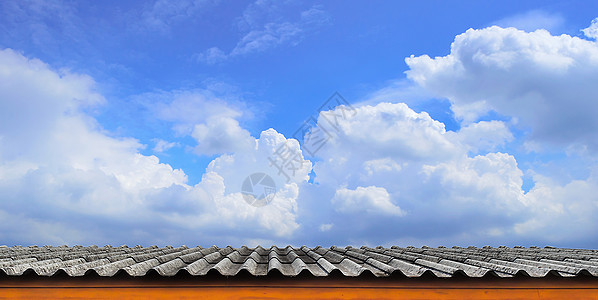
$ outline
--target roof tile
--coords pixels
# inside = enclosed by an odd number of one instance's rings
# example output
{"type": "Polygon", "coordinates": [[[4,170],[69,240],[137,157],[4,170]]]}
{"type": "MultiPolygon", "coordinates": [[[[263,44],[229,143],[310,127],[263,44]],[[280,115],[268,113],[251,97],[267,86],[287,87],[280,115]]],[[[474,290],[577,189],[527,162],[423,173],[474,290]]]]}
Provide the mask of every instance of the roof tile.
{"type": "Polygon", "coordinates": [[[598,251],[585,249],[533,248],[482,247],[423,248],[407,247],[336,247],[324,248],[320,246],[312,248],[304,246],[298,248],[273,246],[267,249],[260,246],[253,248],[215,247],[203,248],[199,246],[191,248],[185,246],[177,247],[137,246],[130,248],[126,246],[115,247],[107,245],[103,247],[94,246],[86,247],[46,246],[12,247],[0,246],[0,272],[13,276],[20,276],[29,269],[39,276],[50,276],[61,270],[70,276],[84,276],[91,271],[103,276],[112,276],[121,271],[131,276],[145,276],[151,269],[163,276],[173,276],[183,270],[194,276],[203,276],[212,270],[226,276],[234,276],[243,270],[255,276],[262,276],[276,271],[285,276],[296,276],[303,272],[316,276],[326,276],[334,272],[353,277],[367,272],[382,278],[398,272],[409,277],[419,277],[427,273],[440,277],[451,277],[459,273],[471,277],[482,277],[489,273],[502,277],[511,277],[523,274],[534,277],[543,277],[550,273],[568,277],[586,274],[598,277],[598,251]]]}

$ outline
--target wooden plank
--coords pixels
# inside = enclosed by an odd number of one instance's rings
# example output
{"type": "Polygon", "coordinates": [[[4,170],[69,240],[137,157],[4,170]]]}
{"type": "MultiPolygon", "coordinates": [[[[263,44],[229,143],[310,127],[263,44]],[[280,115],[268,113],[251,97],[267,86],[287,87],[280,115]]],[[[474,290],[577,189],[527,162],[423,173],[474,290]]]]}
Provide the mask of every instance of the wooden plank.
{"type": "Polygon", "coordinates": [[[244,288],[251,287],[274,287],[317,288],[379,288],[456,289],[495,289],[518,288],[538,289],[549,288],[584,289],[598,289],[598,278],[594,277],[552,278],[427,278],[394,279],[382,278],[349,278],[343,277],[337,278],[319,277],[292,278],[282,277],[277,278],[265,277],[249,277],[245,278],[231,277],[190,277],[186,278],[168,277],[156,277],[152,278],[144,277],[53,277],[31,276],[5,276],[0,278],[0,288],[37,288],[52,287],[75,288],[180,288],[205,287],[205,288],[232,287],[244,288]]]}
{"type": "Polygon", "coordinates": [[[133,288],[0,288],[0,299],[63,299],[76,298],[99,299],[123,298],[130,299],[195,299],[199,298],[214,299],[351,299],[394,299],[398,298],[411,299],[594,299],[598,299],[598,289],[566,289],[561,288],[533,289],[524,288],[518,289],[444,289],[390,288],[328,288],[324,287],[312,288],[298,288],[270,287],[266,288],[250,287],[241,288],[227,287],[200,288],[196,287],[168,288],[133,288]]]}

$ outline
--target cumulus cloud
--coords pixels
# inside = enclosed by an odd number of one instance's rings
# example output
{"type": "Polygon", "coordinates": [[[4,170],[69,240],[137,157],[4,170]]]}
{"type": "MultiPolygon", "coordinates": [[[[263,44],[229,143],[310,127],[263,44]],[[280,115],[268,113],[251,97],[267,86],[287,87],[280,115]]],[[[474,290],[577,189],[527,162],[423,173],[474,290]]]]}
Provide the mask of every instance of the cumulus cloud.
{"type": "MultiPolygon", "coordinates": [[[[526,194],[522,189],[524,175],[511,144],[515,139],[514,129],[522,127],[526,141],[540,145],[594,149],[598,124],[591,116],[596,110],[593,83],[597,78],[598,51],[594,42],[564,35],[555,37],[543,29],[529,33],[513,28],[492,27],[464,32],[455,39],[449,55],[443,57],[413,56],[406,60],[411,69],[406,75],[422,87],[416,94],[448,98],[462,126],[456,131],[447,131],[444,124],[404,103],[379,103],[379,98],[356,105],[353,112],[330,123],[330,114],[342,115],[343,106],[318,115],[317,125],[332,135],[312,162],[304,158],[299,142],[269,128],[254,138],[242,125],[252,111],[229,95],[222,95],[211,89],[155,92],[139,96],[159,121],[166,122],[177,136],[194,138],[193,150],[200,155],[215,155],[198,183],[189,183],[185,173],[159,161],[157,157],[139,153],[144,146],[133,138],[117,137],[103,128],[82,109],[99,105],[106,101],[95,89],[92,77],[54,70],[42,62],[5,49],[0,52],[0,172],[0,218],[7,221],[0,231],[5,240],[29,243],[128,243],[132,240],[158,244],[203,243],[250,244],[263,243],[372,244],[408,243],[500,243],[527,241],[580,243],[597,234],[594,216],[598,210],[595,161],[589,160],[590,177],[563,182],[552,176],[530,172],[535,184],[526,194]],[[243,182],[254,173],[269,174],[276,185],[273,201],[265,207],[250,206],[243,197],[243,182]],[[495,111],[502,120],[488,120],[488,111],[495,111]]],[[[166,151],[176,143],[157,139],[154,151],[166,151]]]]}
{"type": "Polygon", "coordinates": [[[451,47],[451,52],[448,56],[432,58],[426,55],[408,57],[406,61],[410,68],[406,73],[409,78],[441,98],[447,98],[451,101],[453,111],[465,124],[474,122],[491,110],[510,117],[523,129],[532,130],[528,140],[541,146],[575,147],[594,151],[598,150],[598,119],[594,117],[598,107],[595,97],[597,91],[594,84],[598,79],[598,44],[566,35],[554,36],[542,29],[529,33],[513,28],[493,27],[477,30],[471,29],[457,36],[451,47]]]}
{"type": "Polygon", "coordinates": [[[250,145],[255,142],[247,130],[241,128],[237,120],[230,118],[209,118],[206,123],[196,124],[191,135],[199,143],[195,148],[195,152],[199,154],[211,155],[216,154],[220,154],[233,151],[246,149],[248,145],[250,145]]]}
{"type": "Polygon", "coordinates": [[[585,240],[589,243],[595,243],[598,230],[596,224],[595,217],[598,212],[598,198],[594,195],[598,195],[598,181],[596,175],[596,167],[593,167],[591,174],[586,180],[573,180],[565,184],[560,184],[548,176],[535,175],[536,185],[526,194],[526,200],[534,212],[533,217],[523,222],[516,224],[515,231],[528,237],[542,235],[554,243],[578,242],[585,240]]]}
{"type": "Polygon", "coordinates": [[[303,158],[298,142],[293,139],[288,139],[273,129],[270,129],[262,132],[259,138],[247,149],[218,157],[211,162],[206,170],[206,174],[217,174],[221,179],[223,190],[217,194],[230,195],[222,200],[229,205],[218,205],[221,209],[225,210],[230,218],[249,218],[281,237],[288,236],[299,227],[296,218],[297,205],[296,200],[299,195],[299,187],[307,182],[311,168],[311,162],[303,158]],[[242,186],[246,178],[255,173],[265,173],[273,179],[276,187],[276,193],[271,203],[263,207],[249,207],[242,199],[242,186]],[[282,147],[287,150],[289,154],[297,159],[294,172],[280,173],[278,168],[271,162],[277,158],[276,152],[282,147]],[[229,204],[239,208],[230,210],[229,204]]]}
{"type": "Polygon", "coordinates": [[[134,139],[108,137],[92,118],[80,112],[81,106],[94,105],[103,102],[103,97],[94,91],[94,84],[91,78],[66,72],[57,73],[39,60],[30,60],[10,49],[0,51],[3,70],[0,74],[0,105],[3,116],[0,125],[0,165],[7,167],[2,175],[2,211],[9,213],[23,215],[23,223],[39,214],[46,215],[68,215],[68,212],[106,216],[111,214],[122,215],[122,211],[129,209],[140,201],[139,197],[145,190],[165,188],[175,185],[184,185],[187,179],[183,172],[161,163],[153,156],[143,156],[137,152],[142,146],[134,139]]]}
{"type": "Polygon", "coordinates": [[[376,105],[364,105],[356,108],[354,116],[339,119],[336,128],[331,127],[321,114],[317,124],[333,133],[333,137],[317,154],[319,159],[314,164],[315,183],[306,194],[317,199],[302,197],[298,200],[310,214],[316,214],[317,229],[325,238],[351,244],[401,241],[421,244],[433,241],[452,244],[456,241],[479,244],[511,243],[519,241],[539,241],[549,243],[576,239],[567,237],[567,231],[585,229],[578,235],[592,235],[595,222],[588,217],[595,211],[596,203],[592,190],[597,186],[592,179],[575,181],[562,186],[538,174],[533,175],[537,185],[526,194],[522,189],[523,173],[513,155],[495,151],[515,138],[503,121],[483,121],[467,124],[457,131],[446,131],[443,125],[424,113],[417,113],[404,104],[381,103],[376,105]],[[581,197],[579,201],[568,198],[568,193],[581,197]],[[330,208],[324,205],[320,198],[329,199],[330,208]],[[558,231],[553,227],[555,219],[560,220],[558,231]],[[579,213],[581,221],[568,221],[579,213]],[[331,224],[331,218],[335,225],[329,228],[321,224],[331,224]],[[581,207],[586,207],[590,212],[580,212],[581,207]]]}
{"type": "Polygon", "coordinates": [[[592,20],[591,24],[588,28],[582,29],[582,31],[586,37],[597,40],[598,38],[598,18],[594,18],[596,19],[592,20]]]}
{"type": "MultiPolygon", "coordinates": [[[[455,239],[465,232],[482,241],[487,241],[486,232],[495,231],[512,232],[513,223],[525,217],[526,206],[521,188],[523,174],[513,156],[503,153],[487,153],[483,155],[469,156],[471,152],[492,149],[513,137],[502,122],[481,123],[476,127],[464,127],[458,132],[446,131],[443,124],[433,119],[425,112],[417,113],[405,104],[381,103],[356,107],[352,117],[338,119],[336,129],[329,125],[321,113],[317,123],[334,135],[317,154],[319,159],[314,163],[314,192],[320,198],[329,199],[329,209],[321,201],[300,197],[299,202],[307,206],[307,211],[329,210],[320,217],[327,218],[334,216],[334,226],[328,230],[346,238],[342,241],[359,243],[392,239],[411,234],[421,237],[455,239]],[[475,139],[496,131],[502,135],[477,144],[475,139]],[[407,233],[405,228],[410,228],[413,232],[407,233]],[[475,223],[475,232],[471,231],[475,223]]],[[[319,218],[319,224],[327,224],[329,220],[319,218]]]]}
{"type": "MultiPolygon", "coordinates": [[[[129,243],[133,240],[155,243],[180,243],[205,239],[215,242],[219,240],[240,243],[260,237],[284,238],[299,227],[295,219],[298,185],[305,181],[311,166],[308,162],[289,182],[278,177],[276,197],[268,207],[260,209],[250,206],[244,201],[239,189],[242,181],[249,173],[259,170],[266,170],[276,176],[267,159],[282,144],[288,143],[300,155],[298,145],[272,130],[263,133],[261,137],[245,144],[241,154],[231,153],[213,161],[199,183],[189,186],[185,173],[159,161],[158,157],[139,154],[143,146],[135,139],[114,137],[99,126],[95,120],[83,112],[82,108],[103,103],[104,99],[94,88],[94,81],[89,77],[64,71],[56,71],[39,60],[26,58],[10,49],[0,51],[0,129],[0,215],[5,216],[5,225],[0,229],[5,242],[16,241],[23,243],[129,243]]],[[[195,130],[190,124],[207,112],[200,110],[180,113],[177,106],[166,105],[163,111],[165,118],[176,115],[186,121],[182,123],[180,130],[195,130]]],[[[234,110],[221,109],[220,114],[235,116],[234,110]]],[[[181,103],[194,102],[182,96],[181,103]]]]}
{"type": "Polygon", "coordinates": [[[171,226],[175,224],[189,230],[201,230],[208,233],[219,232],[228,234],[232,240],[244,243],[252,239],[263,237],[274,237],[287,240],[299,226],[296,215],[299,186],[306,182],[311,168],[311,163],[303,159],[297,140],[288,139],[271,128],[261,133],[259,138],[245,148],[233,153],[219,156],[210,163],[200,182],[194,186],[183,189],[170,188],[157,191],[149,198],[153,207],[171,226]],[[272,202],[262,207],[251,206],[243,199],[242,186],[246,178],[255,173],[265,173],[272,177],[275,183],[276,189],[272,202]],[[284,176],[277,173],[277,169],[270,165],[270,158],[278,149],[286,144],[300,160],[300,168],[289,180],[284,176]],[[163,199],[170,199],[169,204],[163,203],[163,199]]]}
{"type": "Polygon", "coordinates": [[[506,124],[501,121],[493,120],[491,121],[482,121],[466,125],[461,128],[458,133],[448,133],[454,135],[455,140],[459,141],[471,151],[475,153],[482,152],[493,151],[509,142],[514,141],[514,136],[508,128],[506,124]]]}
{"type": "Polygon", "coordinates": [[[251,118],[251,111],[233,96],[221,95],[209,88],[196,90],[147,93],[137,96],[151,112],[151,116],[170,123],[174,131],[179,137],[190,136],[197,142],[193,152],[200,155],[214,155],[234,152],[240,150],[247,149],[254,141],[249,132],[240,125],[239,120],[251,118]]]}
{"type": "Polygon", "coordinates": [[[225,179],[225,185],[232,192],[240,191],[244,179],[253,173],[262,173],[269,174],[274,180],[277,187],[282,187],[288,184],[297,185],[308,180],[310,171],[312,167],[312,163],[304,158],[298,142],[293,139],[288,139],[273,129],[269,129],[262,132],[259,138],[247,149],[231,154],[219,156],[211,162],[207,169],[208,172],[212,171],[223,175],[225,179]],[[295,158],[294,169],[287,168],[280,162],[288,161],[288,157],[295,158]],[[277,166],[283,167],[280,170],[277,166]]]}
{"type": "MultiPolygon", "coordinates": [[[[522,129],[524,146],[535,151],[561,151],[565,160],[572,162],[579,158],[569,157],[571,151],[578,153],[595,153],[597,147],[595,134],[598,124],[594,115],[598,110],[595,99],[598,92],[591,82],[598,80],[598,47],[593,42],[566,35],[554,36],[543,29],[528,33],[514,28],[493,27],[477,30],[471,29],[456,37],[447,56],[431,58],[426,55],[408,57],[406,61],[410,68],[406,76],[437,97],[450,99],[453,111],[463,124],[458,132],[447,134],[474,153],[476,149],[489,152],[514,138],[503,121],[478,121],[491,110],[510,120],[507,125],[522,129]]],[[[575,243],[590,246],[595,240],[583,240],[582,236],[591,236],[595,234],[596,223],[588,216],[596,213],[596,190],[595,161],[588,156],[581,156],[591,175],[572,179],[565,174],[556,173],[544,174],[529,171],[534,182],[533,188],[525,194],[521,190],[521,172],[512,154],[488,153],[423,167],[429,181],[438,184],[447,199],[452,199],[456,208],[468,201],[483,203],[489,210],[497,213],[485,217],[489,220],[498,220],[510,226],[488,227],[484,234],[495,236],[509,236],[514,239],[541,240],[551,243],[575,243]]],[[[532,171],[538,163],[523,160],[532,171]]]]}
{"type": "Polygon", "coordinates": [[[335,209],[343,213],[353,213],[364,212],[368,214],[385,214],[401,216],[405,213],[397,206],[391,202],[390,195],[384,188],[373,186],[366,187],[358,187],[353,190],[342,188],[336,191],[334,196],[332,199],[332,204],[334,205],[335,209]]]}

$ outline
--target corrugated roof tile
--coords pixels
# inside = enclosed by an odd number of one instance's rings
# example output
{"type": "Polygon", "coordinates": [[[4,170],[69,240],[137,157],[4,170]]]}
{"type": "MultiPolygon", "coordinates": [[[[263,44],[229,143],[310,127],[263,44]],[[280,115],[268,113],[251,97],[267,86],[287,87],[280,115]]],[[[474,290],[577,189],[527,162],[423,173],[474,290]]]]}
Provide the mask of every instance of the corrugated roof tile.
{"type": "Polygon", "coordinates": [[[80,264],[67,267],[63,269],[67,274],[74,277],[77,276],[82,276],[89,270],[97,267],[103,265],[109,264],[111,262],[107,259],[99,259],[101,260],[97,260],[80,264]]]}
{"type": "Polygon", "coordinates": [[[175,275],[178,271],[187,266],[180,258],[176,258],[172,260],[167,262],[162,263],[159,265],[152,268],[157,271],[160,275],[165,276],[170,276],[175,275]]]}
{"type": "Polygon", "coordinates": [[[205,275],[212,270],[226,276],[234,276],[243,271],[260,277],[276,271],[285,276],[296,276],[304,272],[316,276],[326,276],[336,271],[345,276],[359,276],[365,272],[381,277],[399,273],[409,277],[418,277],[428,273],[438,277],[450,277],[460,273],[470,277],[482,277],[489,273],[502,277],[511,277],[523,274],[534,277],[543,277],[551,273],[566,277],[585,275],[598,276],[598,251],[585,249],[535,248],[481,247],[423,248],[407,247],[336,247],[324,248],[320,246],[312,248],[304,246],[299,248],[273,246],[267,249],[260,246],[253,248],[246,247],[234,248],[229,246],[222,248],[214,246],[208,248],[183,246],[179,247],[136,246],[131,248],[124,246],[115,247],[107,245],[103,247],[30,246],[0,247],[0,272],[12,276],[20,276],[29,270],[40,276],[50,276],[61,270],[70,276],[83,276],[91,272],[104,276],[113,276],[121,270],[131,276],[144,276],[153,270],[162,276],[173,276],[183,271],[195,276],[205,275]]]}
{"type": "Polygon", "coordinates": [[[157,259],[149,259],[124,268],[122,269],[125,271],[130,275],[133,276],[142,276],[146,274],[149,270],[161,264],[160,263],[157,259]]]}
{"type": "Polygon", "coordinates": [[[93,268],[100,276],[112,276],[117,273],[120,269],[130,266],[136,263],[132,258],[126,258],[126,259],[109,263],[110,264],[103,265],[93,268]]]}

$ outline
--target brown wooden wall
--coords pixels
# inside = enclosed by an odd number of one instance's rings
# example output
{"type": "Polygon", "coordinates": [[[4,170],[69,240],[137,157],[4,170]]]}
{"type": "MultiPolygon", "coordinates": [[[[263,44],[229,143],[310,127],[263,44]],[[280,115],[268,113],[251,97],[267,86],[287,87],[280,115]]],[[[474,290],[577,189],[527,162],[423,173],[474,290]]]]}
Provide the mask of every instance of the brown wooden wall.
{"type": "Polygon", "coordinates": [[[257,299],[265,298],[270,299],[425,299],[598,299],[598,278],[492,279],[485,278],[479,279],[460,278],[440,279],[410,279],[406,278],[394,279],[364,278],[349,279],[345,278],[315,278],[311,277],[289,278],[245,278],[225,277],[204,279],[198,278],[173,278],[169,279],[151,278],[81,278],[60,277],[42,278],[37,277],[21,278],[5,278],[0,278],[0,299],[67,299],[80,298],[103,299],[119,298],[130,299],[257,299]]]}

